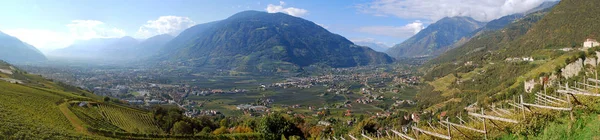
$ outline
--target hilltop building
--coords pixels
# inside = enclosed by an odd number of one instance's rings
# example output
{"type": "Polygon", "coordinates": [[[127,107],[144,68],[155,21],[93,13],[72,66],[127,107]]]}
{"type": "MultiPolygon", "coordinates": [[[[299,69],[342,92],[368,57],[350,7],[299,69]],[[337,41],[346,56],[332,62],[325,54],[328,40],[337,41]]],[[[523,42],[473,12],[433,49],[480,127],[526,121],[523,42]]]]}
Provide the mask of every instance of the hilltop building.
{"type": "Polygon", "coordinates": [[[590,48],[595,47],[600,45],[599,41],[598,43],[595,39],[589,39],[589,38],[584,42],[583,47],[586,48],[590,48]]]}

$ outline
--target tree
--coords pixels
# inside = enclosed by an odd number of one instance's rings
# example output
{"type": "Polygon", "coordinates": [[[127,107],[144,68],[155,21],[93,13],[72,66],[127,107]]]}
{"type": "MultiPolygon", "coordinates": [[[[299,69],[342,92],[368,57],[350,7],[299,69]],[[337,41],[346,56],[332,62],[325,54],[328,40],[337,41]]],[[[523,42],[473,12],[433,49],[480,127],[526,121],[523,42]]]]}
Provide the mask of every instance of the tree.
{"type": "Polygon", "coordinates": [[[110,100],[111,99],[107,96],[105,97],[104,98],[104,102],[109,102],[110,100]]]}
{"type": "Polygon", "coordinates": [[[183,116],[182,115],[182,111],[175,108],[166,109],[161,107],[155,107],[153,111],[153,117],[161,128],[165,131],[167,131],[171,130],[174,124],[175,123],[181,120],[182,120],[183,116]]]}
{"type": "Polygon", "coordinates": [[[224,119],[222,119],[219,123],[221,128],[222,127],[228,127],[229,126],[229,122],[227,118],[226,118],[224,119]]]}
{"type": "Polygon", "coordinates": [[[274,114],[269,115],[261,119],[258,129],[258,132],[266,134],[276,135],[274,136],[284,135],[285,137],[294,136],[292,135],[299,136],[305,136],[302,132],[296,125],[286,118],[278,113],[274,113],[274,114]]]}
{"type": "Polygon", "coordinates": [[[237,126],[234,128],[232,133],[250,133],[254,131],[249,127],[247,126],[240,126],[242,125],[238,126],[237,126]]]}
{"type": "Polygon", "coordinates": [[[183,121],[179,121],[175,123],[172,128],[171,131],[172,134],[181,134],[185,135],[189,134],[193,134],[193,130],[191,126],[188,122],[183,121]]]}
{"type": "Polygon", "coordinates": [[[228,132],[226,127],[221,127],[212,132],[214,135],[227,134],[228,132]]]}
{"type": "Polygon", "coordinates": [[[201,133],[206,134],[210,133],[212,130],[210,127],[207,126],[203,128],[201,132],[201,133]]]}

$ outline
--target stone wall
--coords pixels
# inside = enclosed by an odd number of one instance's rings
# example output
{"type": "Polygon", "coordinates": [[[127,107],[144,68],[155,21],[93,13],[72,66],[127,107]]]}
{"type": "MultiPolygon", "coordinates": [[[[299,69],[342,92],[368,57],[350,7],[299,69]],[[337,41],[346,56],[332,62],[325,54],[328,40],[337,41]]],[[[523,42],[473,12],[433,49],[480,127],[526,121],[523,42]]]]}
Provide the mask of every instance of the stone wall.
{"type": "Polygon", "coordinates": [[[560,70],[562,70],[562,71],[561,75],[565,78],[570,78],[575,76],[579,74],[583,68],[583,61],[582,59],[578,59],[578,60],[569,64],[560,70]]]}
{"type": "Polygon", "coordinates": [[[531,93],[536,84],[537,84],[534,79],[530,79],[532,80],[526,81],[524,83],[524,88],[526,93],[531,93]]]}

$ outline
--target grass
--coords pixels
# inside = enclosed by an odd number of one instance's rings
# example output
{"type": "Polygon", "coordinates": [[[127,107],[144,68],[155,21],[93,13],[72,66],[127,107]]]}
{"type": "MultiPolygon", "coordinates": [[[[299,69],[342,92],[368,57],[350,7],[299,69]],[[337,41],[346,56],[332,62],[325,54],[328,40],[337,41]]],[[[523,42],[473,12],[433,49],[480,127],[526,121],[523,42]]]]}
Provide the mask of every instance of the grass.
{"type": "Polygon", "coordinates": [[[67,102],[60,104],[59,107],[60,110],[63,114],[70,122],[77,132],[83,133],[89,135],[89,132],[85,129],[83,125],[84,125],[83,121],[81,120],[68,108],[69,104],[70,103],[67,102]]]}

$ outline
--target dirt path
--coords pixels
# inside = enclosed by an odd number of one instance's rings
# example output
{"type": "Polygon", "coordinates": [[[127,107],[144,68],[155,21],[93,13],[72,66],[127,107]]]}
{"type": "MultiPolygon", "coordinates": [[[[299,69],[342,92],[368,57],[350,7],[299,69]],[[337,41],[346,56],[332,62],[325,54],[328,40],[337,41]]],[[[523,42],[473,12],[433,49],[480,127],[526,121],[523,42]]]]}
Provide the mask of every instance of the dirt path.
{"type": "Polygon", "coordinates": [[[70,122],[77,132],[80,132],[84,134],[89,135],[89,133],[83,126],[83,121],[82,121],[68,108],[69,102],[66,102],[59,105],[59,108],[61,111],[70,122]]]}

